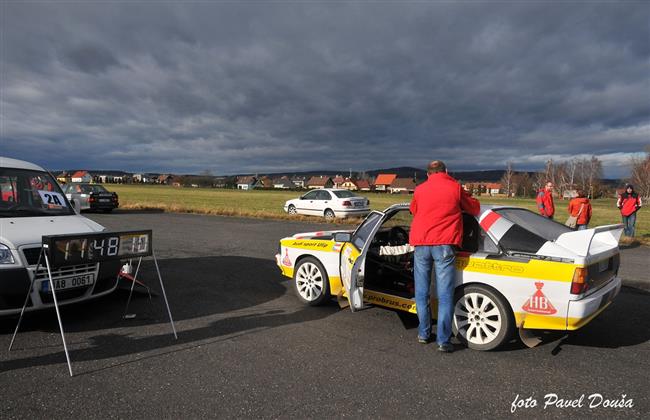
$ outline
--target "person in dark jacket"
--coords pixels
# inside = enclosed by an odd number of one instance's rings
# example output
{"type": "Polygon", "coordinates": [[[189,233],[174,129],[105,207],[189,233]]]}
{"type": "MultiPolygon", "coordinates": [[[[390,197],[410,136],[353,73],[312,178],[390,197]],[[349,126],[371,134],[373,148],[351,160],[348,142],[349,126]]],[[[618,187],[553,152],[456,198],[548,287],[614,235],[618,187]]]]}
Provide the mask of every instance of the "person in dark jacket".
{"type": "Polygon", "coordinates": [[[429,343],[431,331],[430,288],[432,267],[435,266],[438,301],[437,334],[436,341],[441,352],[452,352],[454,346],[450,343],[454,305],[453,299],[456,273],[455,262],[455,248],[461,246],[463,234],[462,215],[463,210],[476,217],[480,211],[480,203],[469,195],[456,180],[447,174],[445,163],[433,160],[428,167],[428,180],[416,188],[410,207],[413,219],[409,235],[409,244],[415,247],[414,259],[415,300],[419,322],[418,341],[422,343],[429,343]]]}
{"type": "Polygon", "coordinates": [[[538,191],[536,199],[538,210],[541,215],[550,219],[553,219],[555,209],[554,208],[554,203],[552,194],[553,190],[553,182],[547,182],[544,188],[538,191]]]}
{"type": "Polygon", "coordinates": [[[625,191],[618,197],[617,206],[620,209],[624,226],[624,234],[629,237],[634,237],[635,233],[636,212],[642,207],[642,201],[638,194],[634,190],[633,185],[627,184],[625,191]]]}
{"type": "Polygon", "coordinates": [[[577,217],[576,226],[576,230],[583,230],[587,229],[592,215],[592,207],[590,201],[586,196],[584,190],[578,189],[576,197],[570,200],[568,207],[568,212],[570,216],[577,217]]]}

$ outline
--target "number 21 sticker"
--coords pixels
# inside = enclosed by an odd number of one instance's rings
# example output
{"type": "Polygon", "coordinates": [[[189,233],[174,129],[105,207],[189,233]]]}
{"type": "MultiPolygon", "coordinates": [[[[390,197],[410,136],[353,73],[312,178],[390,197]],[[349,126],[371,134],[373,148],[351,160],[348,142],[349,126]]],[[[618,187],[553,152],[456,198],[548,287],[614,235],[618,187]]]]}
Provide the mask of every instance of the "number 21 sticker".
{"type": "Polygon", "coordinates": [[[49,208],[61,208],[65,206],[65,201],[64,196],[56,192],[51,191],[37,190],[44,204],[49,208]]]}

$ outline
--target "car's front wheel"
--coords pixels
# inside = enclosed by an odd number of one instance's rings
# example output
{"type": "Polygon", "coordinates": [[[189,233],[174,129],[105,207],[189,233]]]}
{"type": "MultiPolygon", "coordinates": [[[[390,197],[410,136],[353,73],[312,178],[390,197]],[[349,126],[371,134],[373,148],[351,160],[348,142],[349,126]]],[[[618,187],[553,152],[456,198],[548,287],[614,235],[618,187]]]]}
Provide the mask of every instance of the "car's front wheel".
{"type": "Polygon", "coordinates": [[[458,290],[456,294],[454,313],[453,329],[459,340],[466,343],[468,347],[477,350],[491,350],[496,348],[508,341],[512,335],[514,324],[514,318],[510,307],[502,296],[491,288],[480,285],[469,285],[458,290]]]}
{"type": "Polygon", "coordinates": [[[297,210],[295,206],[293,205],[289,205],[287,210],[289,214],[295,215],[296,213],[297,215],[297,210]]]}
{"type": "Polygon", "coordinates": [[[294,286],[300,300],[309,305],[316,306],[324,303],[329,297],[329,282],[327,274],[321,263],[316,259],[312,257],[304,257],[297,265],[294,271],[294,286]]]}

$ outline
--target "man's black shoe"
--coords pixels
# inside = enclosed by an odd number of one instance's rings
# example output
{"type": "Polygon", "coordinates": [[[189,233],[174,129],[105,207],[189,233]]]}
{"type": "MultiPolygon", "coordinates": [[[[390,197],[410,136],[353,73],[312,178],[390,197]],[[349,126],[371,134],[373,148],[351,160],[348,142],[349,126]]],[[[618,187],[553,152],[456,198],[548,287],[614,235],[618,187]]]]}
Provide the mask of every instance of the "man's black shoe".
{"type": "Polygon", "coordinates": [[[439,352],[448,353],[452,353],[454,350],[454,346],[450,343],[445,343],[438,346],[438,350],[439,352]]]}
{"type": "Polygon", "coordinates": [[[423,338],[419,336],[418,337],[418,342],[421,344],[427,344],[431,342],[431,339],[429,338],[423,338]]]}

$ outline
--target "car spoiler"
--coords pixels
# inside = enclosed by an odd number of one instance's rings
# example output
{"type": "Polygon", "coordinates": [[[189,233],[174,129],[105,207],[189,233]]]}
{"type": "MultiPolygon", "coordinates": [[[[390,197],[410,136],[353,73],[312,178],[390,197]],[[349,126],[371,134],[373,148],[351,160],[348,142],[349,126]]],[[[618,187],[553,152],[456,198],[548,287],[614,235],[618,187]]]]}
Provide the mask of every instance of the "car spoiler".
{"type": "Polygon", "coordinates": [[[606,225],[584,230],[569,232],[560,235],[555,241],[556,244],[571,251],[579,256],[586,257],[590,255],[595,243],[609,245],[613,247],[618,247],[619,241],[623,231],[623,224],[614,224],[612,225],[606,225]]]}

